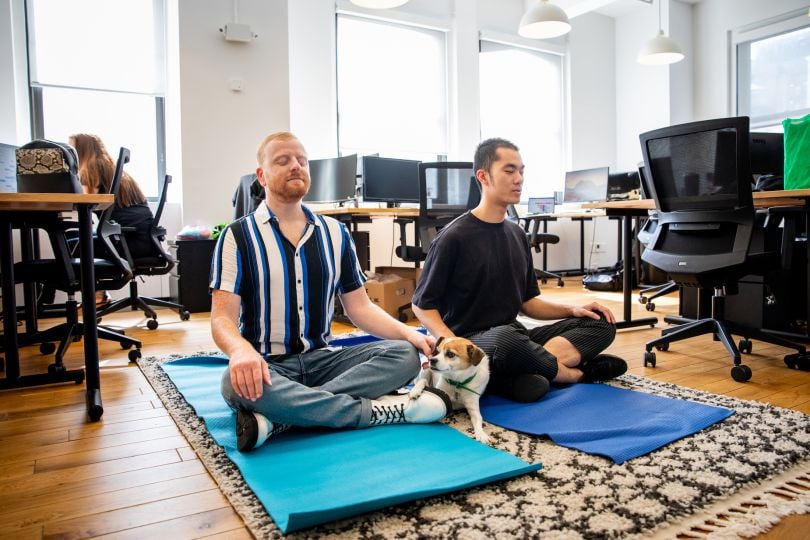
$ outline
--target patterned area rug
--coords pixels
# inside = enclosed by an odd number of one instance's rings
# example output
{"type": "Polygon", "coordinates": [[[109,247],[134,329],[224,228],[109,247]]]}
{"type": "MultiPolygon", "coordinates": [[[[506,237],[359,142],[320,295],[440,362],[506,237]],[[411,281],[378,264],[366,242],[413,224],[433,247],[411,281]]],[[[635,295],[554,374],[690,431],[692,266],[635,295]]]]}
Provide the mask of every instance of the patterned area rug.
{"type": "MultiPolygon", "coordinates": [[[[550,441],[487,425],[494,446],[531,462],[542,461],[545,468],[532,475],[399,506],[285,536],[289,538],[329,537],[340,538],[479,538],[500,537],[591,538],[673,537],[687,532],[693,538],[728,538],[752,536],[768,529],[786,515],[810,512],[810,416],[795,411],[693,390],[626,374],[611,384],[624,388],[675,398],[687,399],[736,410],[737,414],[695,435],[618,466],[607,459],[560,447],[550,441]]],[[[145,358],[138,361],[142,370],[213,477],[257,538],[273,538],[282,536],[233,465],[159,366],[179,356],[161,359],[145,358]]],[[[468,415],[460,413],[445,422],[472,437],[468,415]]]]}

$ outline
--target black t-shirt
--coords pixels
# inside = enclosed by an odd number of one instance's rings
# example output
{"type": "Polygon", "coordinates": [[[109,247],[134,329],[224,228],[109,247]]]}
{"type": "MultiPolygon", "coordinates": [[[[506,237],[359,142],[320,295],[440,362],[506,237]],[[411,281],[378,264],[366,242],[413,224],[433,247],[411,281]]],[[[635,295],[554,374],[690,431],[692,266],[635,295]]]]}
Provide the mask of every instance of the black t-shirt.
{"type": "Polygon", "coordinates": [[[468,212],[441,230],[430,246],[422,274],[413,297],[413,304],[423,309],[437,309],[446,325],[457,335],[464,335],[513,322],[524,302],[540,294],[534,271],[532,258],[525,232],[510,220],[495,224],[482,221],[468,212]]]}
{"type": "Polygon", "coordinates": [[[147,204],[143,203],[125,207],[115,208],[112,213],[112,219],[123,227],[133,227],[137,230],[125,234],[127,244],[133,259],[155,256],[150,236],[153,219],[153,215],[147,204]]]}

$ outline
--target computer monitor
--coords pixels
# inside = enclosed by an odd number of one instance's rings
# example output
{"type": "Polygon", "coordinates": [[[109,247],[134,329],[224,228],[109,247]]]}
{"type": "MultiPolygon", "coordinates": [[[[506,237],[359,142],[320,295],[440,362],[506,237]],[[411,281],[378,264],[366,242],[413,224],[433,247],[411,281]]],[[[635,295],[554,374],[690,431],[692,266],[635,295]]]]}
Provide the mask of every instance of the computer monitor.
{"type": "Polygon", "coordinates": [[[571,171],[566,172],[563,200],[564,203],[574,203],[595,202],[606,201],[609,167],[600,167],[590,169],[571,171]]]}
{"type": "Polygon", "coordinates": [[[357,155],[353,154],[348,156],[315,160],[309,160],[309,166],[311,185],[308,194],[304,197],[304,201],[313,202],[334,202],[350,200],[356,198],[357,155]]]}
{"type": "Polygon", "coordinates": [[[749,150],[750,154],[751,172],[754,175],[772,174],[782,176],[784,173],[784,137],[782,133],[751,132],[749,137],[750,143],[749,150]]]}
{"type": "Polygon", "coordinates": [[[527,210],[529,214],[550,214],[554,213],[555,207],[555,200],[553,196],[548,197],[530,197],[528,200],[527,210]]]}
{"type": "Polygon", "coordinates": [[[16,168],[16,146],[0,143],[0,192],[7,193],[17,191],[16,168]]]}
{"type": "Polygon", "coordinates": [[[638,170],[625,172],[610,173],[608,177],[607,192],[607,201],[636,200],[640,198],[640,183],[638,170]]]}
{"type": "Polygon", "coordinates": [[[460,215],[472,207],[476,206],[480,200],[480,193],[471,162],[425,162],[419,164],[420,186],[420,217],[446,217],[460,215]]]}
{"type": "Polygon", "coordinates": [[[364,156],[362,160],[363,180],[363,200],[370,202],[385,202],[388,207],[395,207],[403,203],[419,203],[419,161],[371,156],[364,156]]]}
{"type": "Polygon", "coordinates": [[[665,212],[707,210],[727,210],[752,205],[752,199],[749,148],[748,117],[732,117],[713,120],[708,120],[668,127],[641,134],[640,139],[646,170],[658,208],[665,212]]]}

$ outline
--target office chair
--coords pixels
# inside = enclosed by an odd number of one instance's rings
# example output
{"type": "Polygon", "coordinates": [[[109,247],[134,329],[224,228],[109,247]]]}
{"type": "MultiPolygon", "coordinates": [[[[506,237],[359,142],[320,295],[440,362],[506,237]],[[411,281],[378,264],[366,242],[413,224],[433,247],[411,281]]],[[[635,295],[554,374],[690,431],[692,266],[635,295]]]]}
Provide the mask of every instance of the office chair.
{"type": "MultiPolygon", "coordinates": [[[[539,216],[520,217],[514,205],[507,206],[507,219],[521,226],[526,234],[530,247],[532,247],[536,253],[541,253],[543,248],[550,244],[557,244],[560,240],[559,236],[554,234],[549,233],[539,232],[539,227],[541,220],[539,216]]],[[[561,275],[539,268],[535,268],[534,271],[537,278],[543,284],[547,283],[548,279],[557,279],[557,287],[563,287],[565,283],[561,275]]]]}
{"type": "Polygon", "coordinates": [[[233,219],[236,220],[246,215],[251,213],[261,204],[265,197],[264,189],[259,182],[255,173],[249,173],[241,177],[232,198],[232,204],[234,208],[234,215],[233,219]]]}
{"type": "MultiPolygon", "coordinates": [[[[19,282],[43,284],[65,292],[68,296],[65,308],[67,321],[51,328],[23,338],[20,344],[40,343],[40,352],[46,355],[56,351],[54,364],[48,366],[49,373],[64,372],[63,357],[72,342],[80,340],[84,332],[84,323],[78,321],[78,303],[74,295],[81,290],[80,275],[80,259],[72,257],[65,232],[71,225],[61,221],[58,216],[32,216],[31,221],[25,224],[30,227],[43,229],[47,232],[54,255],[54,259],[37,259],[15,263],[15,277],[19,282]],[[53,341],[59,341],[59,346],[54,345],[53,341]]],[[[100,214],[96,235],[101,248],[96,255],[94,264],[95,278],[94,289],[114,290],[121,288],[132,279],[133,274],[126,260],[115,250],[114,243],[121,234],[120,226],[110,219],[115,205],[111,205],[100,214]]],[[[141,341],[100,326],[96,329],[99,338],[118,342],[125,349],[131,349],[128,354],[130,360],[134,361],[140,357],[141,341]]],[[[110,194],[117,195],[124,164],[129,161],[129,150],[121,147],[112,182],[110,194]]]]}
{"type": "MultiPolygon", "coordinates": [[[[796,228],[792,219],[785,219],[780,246],[778,220],[771,220],[766,227],[757,227],[750,181],[750,165],[748,152],[749,120],[746,116],[689,123],[655,130],[640,135],[643,156],[655,200],[659,222],[641,259],[666,272],[680,286],[708,288],[713,290],[711,316],[665,329],[660,337],[645,343],[644,365],[656,366],[656,354],[652,350],[666,351],[673,342],[710,333],[724,345],[733,361],[731,376],[735,381],[746,382],[752,377],[751,369],[741,363],[741,352],[751,353],[751,338],[797,350],[783,358],[789,367],[809,365],[805,347],[757,329],[728,321],[724,312],[726,294],[736,294],[739,280],[746,275],[771,276],[781,269],[789,269],[796,228]],[[743,337],[738,344],[734,343],[732,333],[743,337]]],[[[779,209],[770,209],[777,216],[779,209]]]]}
{"type": "Polygon", "coordinates": [[[401,217],[394,220],[400,227],[400,245],[396,247],[395,253],[404,261],[414,263],[417,268],[426,257],[429,246],[438,233],[440,229],[462,214],[478,205],[480,201],[480,189],[474,175],[472,162],[424,162],[419,164],[420,206],[418,218],[407,218],[401,217]],[[414,223],[416,228],[415,244],[407,244],[406,228],[409,223],[414,223]]]}
{"type": "Polygon", "coordinates": [[[133,277],[129,284],[129,296],[115,301],[97,312],[97,316],[100,317],[127,307],[131,307],[133,311],[140,310],[148,317],[147,326],[151,331],[158,328],[157,314],[150,306],[166,307],[177,310],[181,320],[186,322],[190,317],[189,311],[181,304],[165,300],[139,295],[137,278],[141,276],[150,276],[163,275],[171,271],[175,264],[175,260],[164,247],[163,242],[166,236],[166,229],[159,224],[166,201],[168,186],[173,178],[167,174],[161,186],[159,200],[150,230],[151,252],[147,256],[133,257],[126,242],[127,232],[134,232],[133,228],[123,226],[121,240],[117,245],[119,251],[123,253],[133,273],[133,277]]]}

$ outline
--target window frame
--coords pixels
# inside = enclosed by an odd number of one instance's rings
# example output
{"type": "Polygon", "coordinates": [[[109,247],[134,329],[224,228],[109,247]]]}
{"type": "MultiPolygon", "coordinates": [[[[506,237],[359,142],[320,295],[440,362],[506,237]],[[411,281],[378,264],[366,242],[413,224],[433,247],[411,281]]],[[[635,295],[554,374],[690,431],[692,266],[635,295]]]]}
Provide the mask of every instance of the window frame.
{"type": "MultiPolygon", "coordinates": [[[[450,153],[452,135],[452,114],[450,103],[451,87],[452,83],[450,73],[450,29],[436,24],[421,17],[408,16],[388,17],[378,16],[352,10],[338,9],[335,12],[335,64],[334,77],[336,93],[335,107],[336,121],[336,144],[339,157],[345,154],[341,142],[340,85],[339,81],[340,63],[338,41],[339,21],[341,17],[351,19],[395,26],[442,33],[444,37],[444,58],[445,68],[444,97],[444,151],[435,155],[437,160],[447,159],[450,153]]],[[[352,153],[357,152],[359,156],[367,152],[375,152],[382,151],[386,157],[395,157],[413,159],[413,155],[409,154],[397,155],[389,154],[389,149],[372,149],[351,149],[352,153]]]]}
{"type": "MultiPolygon", "coordinates": [[[[745,55],[740,55],[740,47],[758,41],[774,37],[801,29],[810,27],[810,19],[806,8],[801,8],[787,13],[732,30],[730,34],[730,99],[730,109],[734,114],[751,116],[746,97],[741,97],[743,86],[741,80],[746,86],[750,86],[750,71],[747,66],[740,66],[740,62],[745,59],[745,55]]],[[[787,116],[803,116],[810,113],[809,108],[782,112],[778,114],[765,117],[752,117],[750,126],[752,130],[779,125],[781,133],[781,119],[787,116]]]]}
{"type": "MultiPolygon", "coordinates": [[[[162,60],[157,68],[163,73],[162,91],[128,91],[103,88],[40,83],[33,75],[36,71],[36,56],[31,45],[36,39],[33,30],[33,15],[29,5],[29,0],[24,0],[24,14],[27,33],[27,48],[26,55],[28,70],[29,111],[32,139],[45,139],[45,127],[43,89],[50,88],[118,94],[130,94],[142,96],[150,96],[154,99],[155,111],[155,142],[157,170],[155,180],[156,190],[146,189],[146,192],[154,191],[156,195],[147,197],[148,202],[157,202],[159,195],[159,186],[167,172],[166,143],[166,109],[165,105],[167,90],[168,76],[166,62],[162,60]]],[[[161,59],[167,58],[167,8],[165,0],[152,0],[155,16],[154,25],[163,30],[157,34],[158,47],[165,53],[160,55],[161,59]]],[[[139,179],[139,183],[150,180],[144,180],[139,179]]]]}
{"type": "MultiPolygon", "coordinates": [[[[483,42],[491,42],[499,45],[527,50],[544,54],[558,56],[560,60],[560,86],[559,90],[562,101],[560,105],[561,116],[560,121],[560,162],[564,172],[569,169],[570,161],[571,134],[570,125],[571,97],[569,92],[570,86],[570,63],[569,52],[567,44],[548,41],[529,40],[519,36],[493,31],[483,30],[479,32],[478,49],[479,58],[483,48],[483,42]]],[[[484,138],[481,129],[481,112],[480,92],[479,94],[479,139],[484,138]]],[[[529,191],[524,189],[520,204],[525,204],[529,196],[529,191]]],[[[560,185],[555,187],[554,191],[562,191],[562,182],[560,185]]],[[[515,141],[520,147],[520,141],[515,141]]]]}

